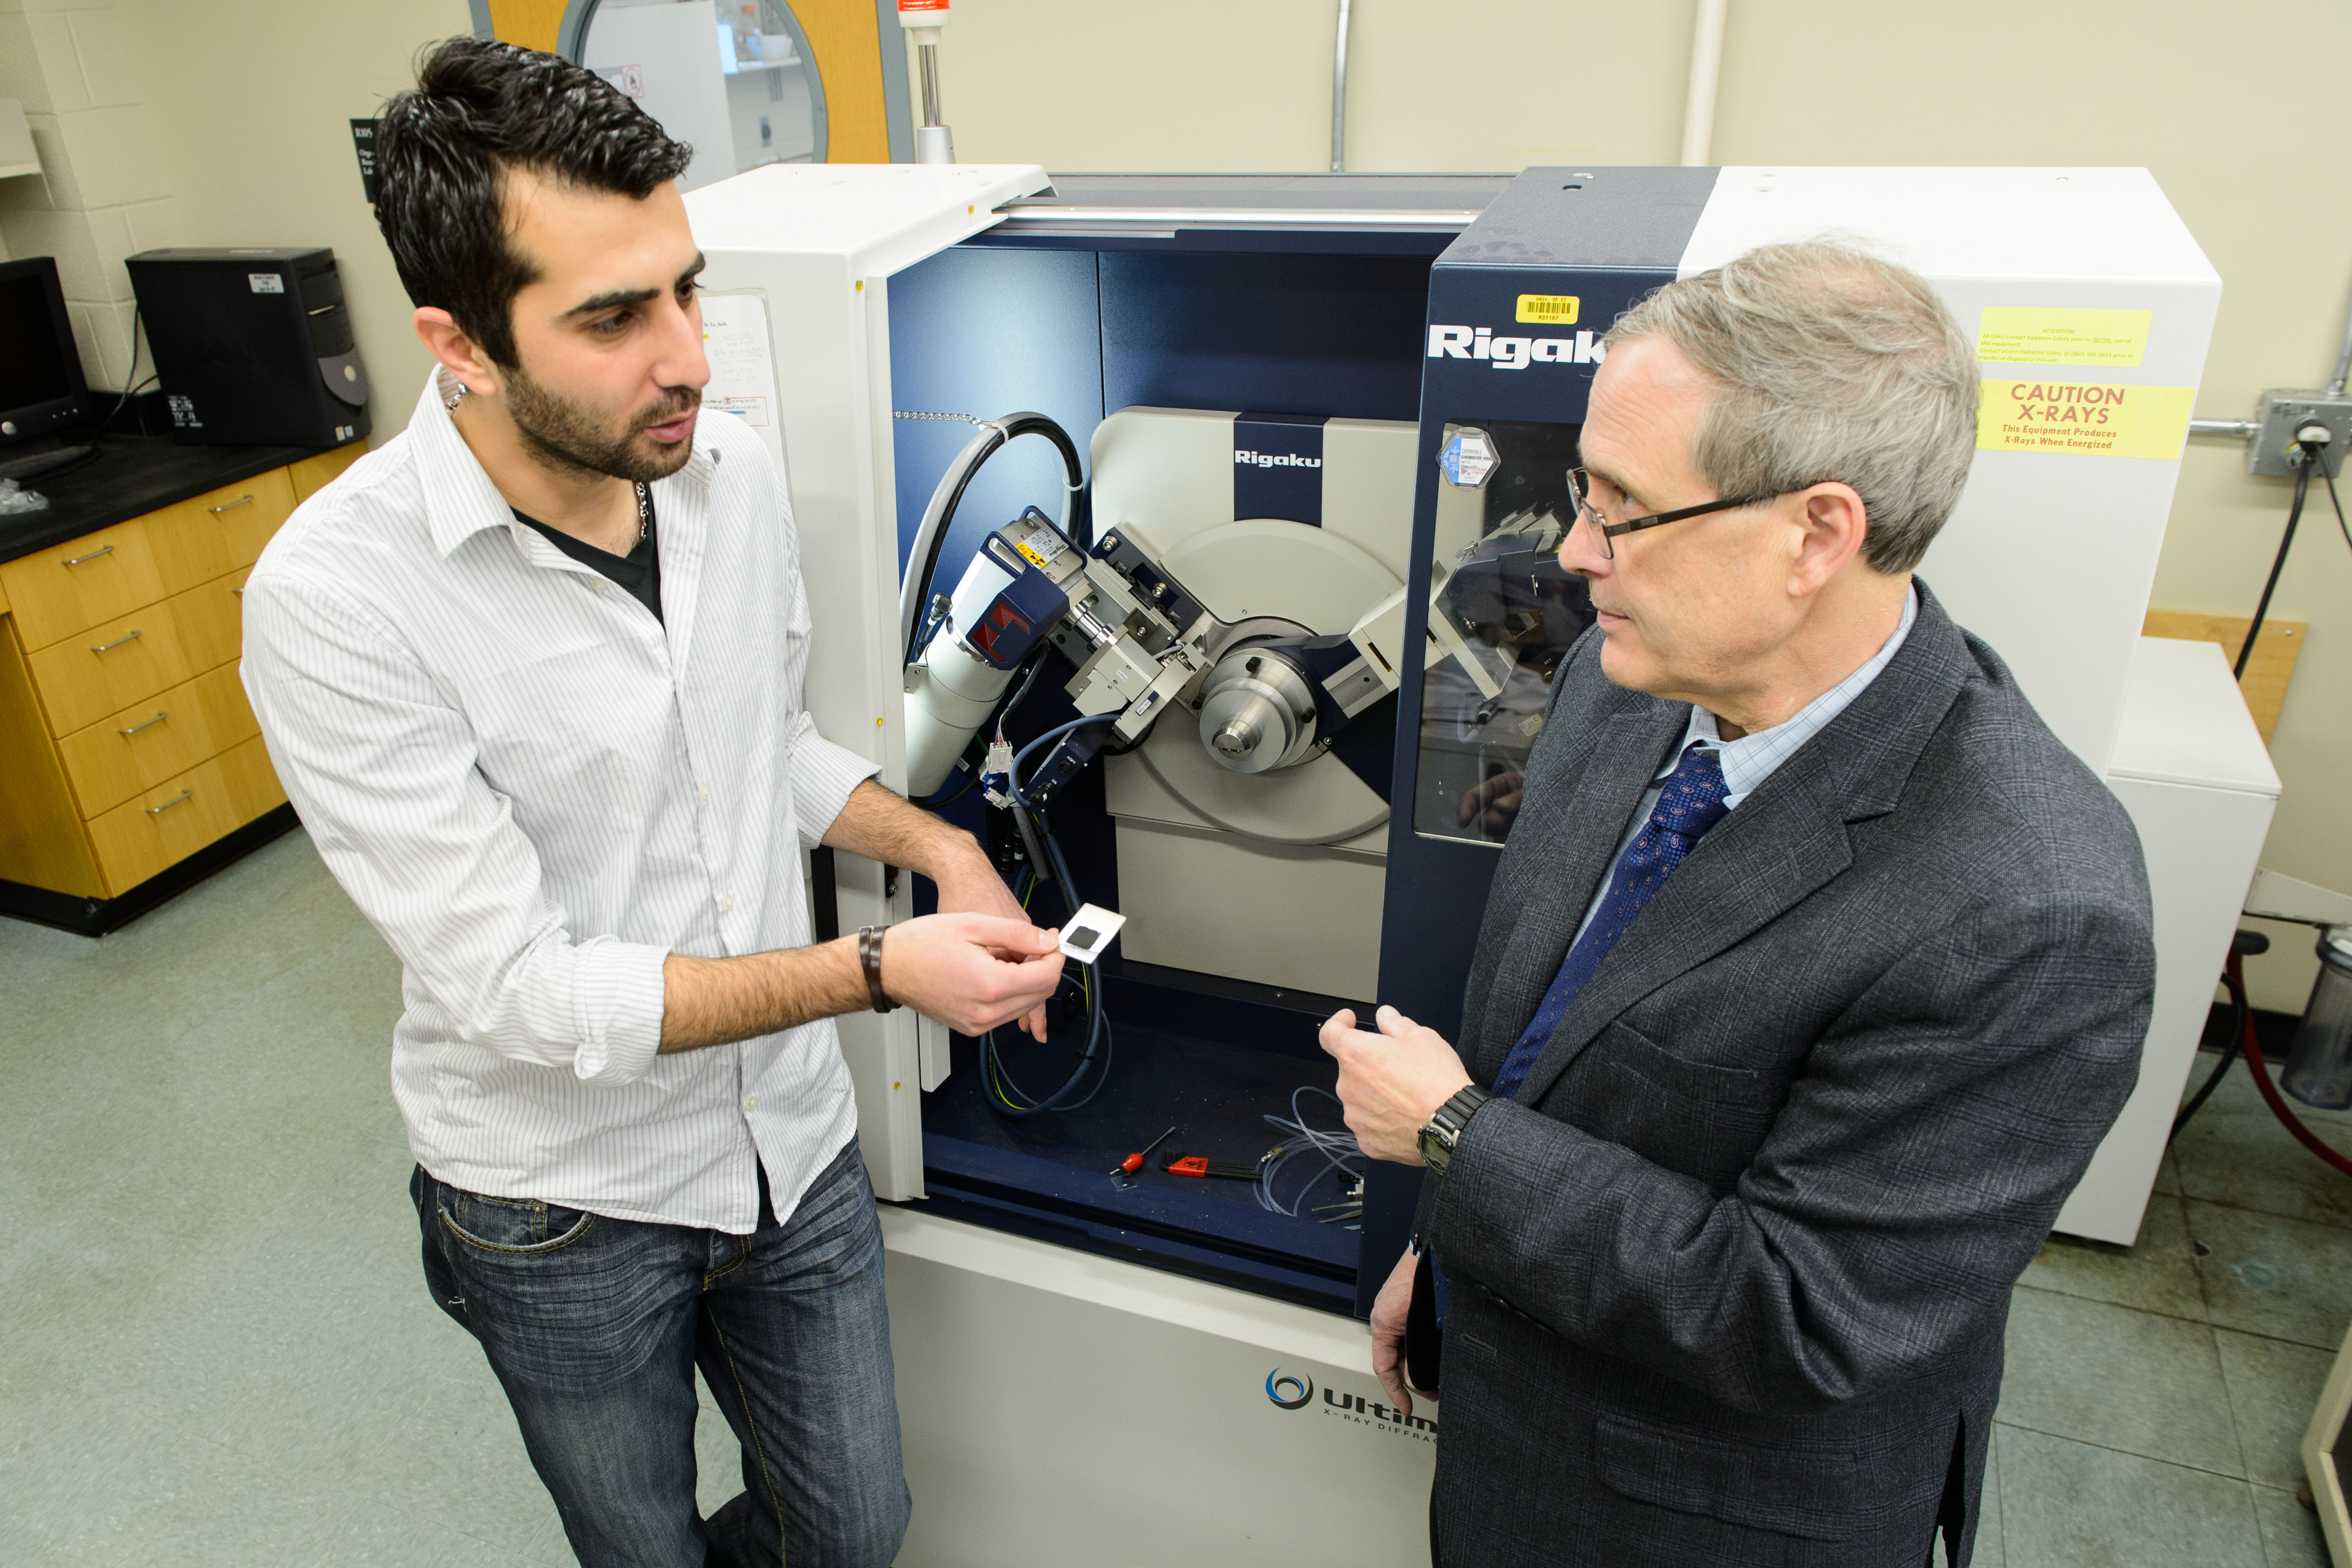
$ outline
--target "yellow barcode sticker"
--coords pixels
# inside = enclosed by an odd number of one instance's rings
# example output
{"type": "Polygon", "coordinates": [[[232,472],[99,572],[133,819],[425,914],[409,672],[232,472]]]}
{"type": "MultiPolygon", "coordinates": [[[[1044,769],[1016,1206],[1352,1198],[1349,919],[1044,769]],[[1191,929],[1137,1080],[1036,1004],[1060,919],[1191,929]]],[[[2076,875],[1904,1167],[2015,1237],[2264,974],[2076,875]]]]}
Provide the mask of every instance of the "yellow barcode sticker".
{"type": "Polygon", "coordinates": [[[1579,319],[1580,297],[1528,294],[1517,296],[1516,320],[1522,323],[1572,324],[1579,319]]]}

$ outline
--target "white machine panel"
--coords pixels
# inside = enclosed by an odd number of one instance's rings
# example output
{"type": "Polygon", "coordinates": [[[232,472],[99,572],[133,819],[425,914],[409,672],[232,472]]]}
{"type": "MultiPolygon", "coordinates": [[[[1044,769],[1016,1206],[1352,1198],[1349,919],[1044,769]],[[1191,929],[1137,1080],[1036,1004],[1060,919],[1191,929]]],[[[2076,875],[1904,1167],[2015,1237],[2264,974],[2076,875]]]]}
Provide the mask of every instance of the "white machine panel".
{"type": "Polygon", "coordinates": [[[1438,1406],[1420,1400],[1410,1419],[1392,1408],[1370,1371],[1369,1329],[1352,1321],[904,1209],[885,1209],[888,1296],[906,1468],[916,1506],[898,1568],[1425,1568],[1438,1406]]]}
{"type": "MultiPolygon", "coordinates": [[[[801,567],[815,627],[805,684],[807,707],[822,734],[877,763],[886,784],[905,784],[902,679],[897,637],[896,496],[891,462],[887,288],[889,276],[996,222],[996,207],[1049,184],[1041,167],[1013,165],[933,166],[830,164],[767,166],[687,194],[689,219],[709,262],[702,282],[714,290],[755,292],[764,300],[801,567]]],[[[856,1086],[861,1144],[877,1194],[889,1199],[921,1195],[921,1033],[938,1029],[910,1011],[844,1016],[837,1026],[856,1086]]],[[[910,878],[887,900],[883,868],[843,854],[835,870],[843,929],[907,918],[912,913],[910,878]]]]}
{"type": "Polygon", "coordinates": [[[2133,816],[2147,859],[2155,909],[2158,976],[2156,999],[2137,1088],[2055,1224],[2059,1231],[2126,1246],[2135,1241],[2237,921],[2277,799],[2280,784],[2218,644],[2144,638],[2138,640],[2110,786],[2133,816]]]}
{"type": "MultiPolygon", "coordinates": [[[[1122,884],[1150,890],[1132,904],[1122,951],[1132,960],[1346,998],[1370,999],[1378,988],[1387,808],[1381,796],[1334,757],[1252,775],[1219,767],[1181,715],[1160,724],[1139,750],[1105,760],[1109,808],[1117,818],[1122,884]]],[[[1417,432],[1409,423],[1331,418],[1321,426],[1320,524],[1237,516],[1235,413],[1133,406],[1109,415],[1095,433],[1091,453],[1097,533],[1119,530],[1149,548],[1202,604],[1228,623],[1272,616],[1319,634],[1345,633],[1409,575],[1417,432]]]]}
{"type": "Polygon", "coordinates": [[[1932,280],[1974,340],[1989,307],[2148,312],[2143,344],[2011,347],[2006,339],[1980,344],[1981,374],[1993,392],[2042,382],[2175,391],[2179,432],[2162,457],[1979,448],[1964,498],[1919,569],[1956,619],[1997,647],[2047,723],[2097,772],[2107,772],[2119,735],[2134,644],[2148,602],[2176,479],[2189,398],[2200,379],[2221,293],[2220,279],[2148,172],[2133,168],[1724,168],[1679,265],[1683,277],[1708,269],[1761,243],[1834,236],[1860,240],[1932,280]],[[2053,357],[2004,360],[2011,352],[2053,357]]]}

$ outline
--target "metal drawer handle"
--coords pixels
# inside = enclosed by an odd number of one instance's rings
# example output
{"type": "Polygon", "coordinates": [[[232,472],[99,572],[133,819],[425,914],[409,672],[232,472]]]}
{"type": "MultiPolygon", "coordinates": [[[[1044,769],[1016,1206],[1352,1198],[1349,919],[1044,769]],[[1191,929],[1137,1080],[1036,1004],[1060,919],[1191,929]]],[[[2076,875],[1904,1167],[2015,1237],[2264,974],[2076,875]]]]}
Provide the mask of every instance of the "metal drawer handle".
{"type": "Polygon", "coordinates": [[[95,551],[83,555],[63,561],[61,564],[67,567],[78,565],[113,552],[115,546],[110,543],[95,551]]]}
{"type": "Polygon", "coordinates": [[[191,798],[193,795],[192,789],[184,789],[179,795],[159,806],[145,809],[149,815],[158,815],[166,810],[191,798]]]}
{"type": "Polygon", "coordinates": [[[103,646],[91,646],[90,650],[95,654],[101,654],[121,646],[140,637],[142,633],[135,629],[129,632],[123,637],[103,646]]]}
{"type": "Polygon", "coordinates": [[[167,711],[159,710],[153,719],[131,728],[118,730],[118,733],[126,737],[132,736],[146,729],[165,721],[169,716],[167,711]]]}
{"type": "Polygon", "coordinates": [[[232,501],[207,509],[212,514],[217,515],[244,505],[252,503],[256,499],[253,494],[248,493],[232,501]]]}

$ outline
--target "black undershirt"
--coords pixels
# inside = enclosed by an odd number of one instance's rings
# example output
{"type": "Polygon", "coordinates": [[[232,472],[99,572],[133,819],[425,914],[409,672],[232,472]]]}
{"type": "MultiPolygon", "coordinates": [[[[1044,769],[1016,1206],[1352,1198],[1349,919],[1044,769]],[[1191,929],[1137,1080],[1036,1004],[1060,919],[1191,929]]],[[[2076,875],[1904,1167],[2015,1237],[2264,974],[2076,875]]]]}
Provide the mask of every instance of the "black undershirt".
{"type": "Polygon", "coordinates": [[[609,553],[525,514],[518,509],[512,512],[518,521],[531,527],[570,557],[588,566],[618,585],[646,606],[659,623],[664,619],[661,602],[657,532],[649,489],[646,493],[643,536],[625,556],[609,553]]]}

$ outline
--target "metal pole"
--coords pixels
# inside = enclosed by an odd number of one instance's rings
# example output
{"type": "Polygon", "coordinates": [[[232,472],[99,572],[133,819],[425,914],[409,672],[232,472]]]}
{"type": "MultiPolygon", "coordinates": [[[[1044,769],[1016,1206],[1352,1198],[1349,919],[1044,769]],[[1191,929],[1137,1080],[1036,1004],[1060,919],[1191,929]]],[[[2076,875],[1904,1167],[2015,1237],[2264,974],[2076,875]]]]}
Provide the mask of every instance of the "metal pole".
{"type": "Polygon", "coordinates": [[[1351,0],[1339,0],[1332,92],[1332,121],[1330,173],[1345,173],[1345,133],[1347,63],[1351,6],[1351,0]]]}
{"type": "Polygon", "coordinates": [[[919,42],[917,52],[919,58],[922,117],[921,123],[924,127],[937,127],[942,124],[936,42],[919,42]]]}
{"type": "Polygon", "coordinates": [[[1698,0],[1686,98],[1686,111],[1680,163],[1685,166],[1704,166],[1710,163],[1713,121],[1717,100],[1727,0],[1698,0]]]}
{"type": "Polygon", "coordinates": [[[2213,437],[2240,439],[2252,439],[2258,433],[2261,426],[2251,420],[2201,419],[2192,418],[2189,424],[2189,434],[2192,436],[2213,437]]]}
{"type": "Polygon", "coordinates": [[[2344,342],[2326,389],[2329,397],[2342,396],[2348,376],[2352,376],[2352,310],[2348,310],[2344,342]]]}

